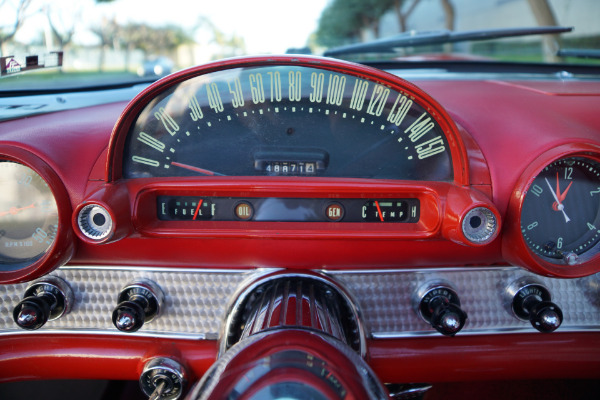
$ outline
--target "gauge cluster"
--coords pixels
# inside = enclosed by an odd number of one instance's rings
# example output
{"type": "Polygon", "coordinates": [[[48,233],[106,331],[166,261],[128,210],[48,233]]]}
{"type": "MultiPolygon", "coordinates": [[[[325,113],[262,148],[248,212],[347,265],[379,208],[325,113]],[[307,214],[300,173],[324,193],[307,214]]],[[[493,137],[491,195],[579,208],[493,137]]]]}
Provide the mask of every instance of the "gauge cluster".
{"type": "Polygon", "coordinates": [[[475,361],[479,380],[538,378],[557,375],[597,378],[600,323],[600,145],[594,120],[579,121],[579,115],[598,114],[586,98],[550,96],[508,82],[427,80],[416,85],[379,69],[332,59],[298,56],[234,58],[180,71],[150,85],[131,101],[0,122],[0,347],[12,350],[0,358],[1,377],[74,378],[90,372],[93,378],[139,379],[146,393],[167,388],[179,396],[204,374],[208,386],[230,379],[243,393],[250,385],[263,394],[264,373],[311,377],[324,368],[329,375],[305,381],[336,396],[355,382],[428,382],[432,379],[464,381],[473,379],[475,361]],[[232,371],[211,382],[210,364],[218,371],[232,371]],[[266,369],[252,367],[267,359],[277,361],[266,369]],[[70,350],[64,357],[55,357],[57,347],[70,350]],[[486,348],[486,358],[472,348],[486,348]],[[355,365],[359,374],[344,375],[355,365]]]}
{"type": "Polygon", "coordinates": [[[508,262],[548,276],[577,277],[598,272],[600,239],[600,151],[597,145],[582,141],[556,146],[543,152],[521,174],[505,207],[492,178],[491,170],[477,140],[426,92],[394,75],[362,65],[315,57],[274,57],[235,58],[181,71],[152,84],[126,106],[112,131],[109,144],[90,167],[86,182],[68,181],[58,175],[41,149],[4,145],[0,154],[1,193],[0,270],[2,282],[29,281],[68,262],[77,249],[77,260],[96,260],[108,248],[116,262],[172,265],[169,250],[178,251],[176,266],[245,268],[282,264],[297,268],[315,268],[315,262],[336,269],[369,265],[379,268],[416,264],[435,267],[455,262],[484,265],[508,262]],[[136,255],[129,250],[145,245],[149,239],[153,245],[136,255]],[[251,250],[252,254],[226,251],[232,246],[251,250]],[[361,244],[348,251],[348,240],[361,244]],[[319,246],[325,238],[329,246],[319,246]]]}
{"type": "Polygon", "coordinates": [[[157,218],[163,221],[259,221],[292,222],[386,222],[416,223],[419,219],[419,199],[381,199],[375,200],[353,199],[336,199],[270,198],[201,198],[190,196],[157,196],[157,218]]]}

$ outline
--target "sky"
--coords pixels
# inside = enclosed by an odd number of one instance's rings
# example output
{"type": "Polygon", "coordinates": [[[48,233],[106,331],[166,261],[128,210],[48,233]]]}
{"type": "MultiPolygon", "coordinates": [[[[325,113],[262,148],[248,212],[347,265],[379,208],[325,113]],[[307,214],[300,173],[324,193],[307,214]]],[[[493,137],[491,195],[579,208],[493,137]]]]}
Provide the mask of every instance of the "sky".
{"type": "MultiPolygon", "coordinates": [[[[105,4],[96,4],[94,0],[33,0],[27,12],[32,14],[16,37],[21,41],[26,41],[43,30],[46,23],[39,10],[49,3],[59,19],[67,28],[74,20],[78,21],[78,32],[77,41],[86,43],[95,40],[93,36],[85,32],[84,26],[99,22],[104,17],[110,18],[114,16],[119,23],[142,22],[158,26],[172,24],[191,29],[202,16],[210,19],[217,28],[227,35],[237,34],[245,39],[247,53],[280,53],[291,47],[305,47],[308,38],[317,28],[318,19],[328,0],[172,0],[118,0],[105,4]]],[[[2,10],[0,17],[0,25],[6,24],[12,13],[2,10]]],[[[15,5],[19,0],[7,0],[15,5]]]]}

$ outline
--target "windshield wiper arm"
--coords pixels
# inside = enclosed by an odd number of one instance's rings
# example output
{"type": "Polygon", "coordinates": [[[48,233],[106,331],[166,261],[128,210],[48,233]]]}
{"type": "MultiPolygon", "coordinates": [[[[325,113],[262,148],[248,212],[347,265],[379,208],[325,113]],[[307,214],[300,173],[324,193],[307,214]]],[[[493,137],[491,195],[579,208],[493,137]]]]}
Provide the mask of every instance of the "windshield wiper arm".
{"type": "Polygon", "coordinates": [[[361,43],[333,48],[326,51],[323,56],[333,56],[345,54],[377,53],[380,52],[394,52],[395,48],[433,45],[469,41],[476,41],[512,37],[546,34],[558,34],[572,31],[574,27],[547,26],[549,27],[535,27],[479,30],[456,32],[445,30],[424,32],[412,31],[403,33],[392,37],[380,39],[365,43],[361,43]]]}
{"type": "Polygon", "coordinates": [[[581,58],[600,59],[600,50],[596,49],[562,49],[557,52],[558,57],[572,57],[581,58]]]}

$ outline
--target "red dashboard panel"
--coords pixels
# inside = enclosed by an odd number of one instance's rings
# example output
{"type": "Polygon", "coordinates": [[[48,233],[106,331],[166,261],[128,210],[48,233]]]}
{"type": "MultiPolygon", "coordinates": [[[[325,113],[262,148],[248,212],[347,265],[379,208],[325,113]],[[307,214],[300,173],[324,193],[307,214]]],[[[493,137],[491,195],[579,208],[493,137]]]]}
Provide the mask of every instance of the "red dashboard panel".
{"type": "Polygon", "coordinates": [[[200,379],[217,357],[218,340],[222,340],[225,306],[232,303],[265,268],[335,277],[336,285],[348,291],[368,334],[366,361],[382,382],[429,382],[516,379],[599,378],[599,299],[600,245],[592,235],[586,244],[568,247],[564,225],[573,219],[574,235],[600,234],[595,185],[600,189],[600,177],[584,175],[572,185],[586,188],[580,198],[568,197],[570,168],[600,164],[600,115],[596,112],[600,83],[473,80],[424,80],[415,85],[385,72],[359,65],[319,58],[282,56],[227,60],[176,73],[150,86],[128,104],[116,103],[1,122],[0,161],[23,163],[41,175],[52,189],[58,205],[59,233],[46,256],[19,271],[0,270],[1,291],[0,348],[0,374],[3,380],[78,378],[137,380],[148,359],[170,356],[186,367],[191,382],[200,379]],[[50,273],[73,284],[76,304],[69,319],[24,335],[13,326],[12,311],[30,281],[50,273]],[[164,314],[137,333],[121,333],[111,325],[110,314],[121,288],[135,278],[153,278],[166,293],[164,314]],[[516,322],[507,293],[511,283],[523,281],[539,290],[540,301],[564,303],[565,331],[542,335],[522,319],[516,322]],[[433,280],[450,302],[455,300],[468,312],[464,336],[442,337],[414,307],[416,289],[433,280]],[[338,167],[342,152],[331,132],[343,132],[352,143],[381,130],[371,149],[362,142],[351,149],[365,155],[358,169],[338,167]],[[245,174],[222,173],[229,156],[214,137],[227,141],[244,140],[239,159],[246,157],[245,174]],[[270,200],[283,209],[300,205],[292,217],[255,218],[258,205],[270,200]],[[523,204],[528,196],[540,196],[548,220],[525,221],[523,204]],[[264,86],[265,96],[281,89],[282,103],[261,101],[258,76],[266,82],[278,72],[282,78],[281,88],[264,86]],[[524,239],[524,232],[535,229],[538,222],[550,228],[543,252],[524,239]],[[327,99],[329,83],[340,101],[310,120],[320,92],[327,99]],[[571,162],[545,187],[533,187],[554,162],[571,162]],[[343,217],[353,211],[355,220],[327,219],[322,205],[334,205],[343,217]],[[411,218],[394,223],[390,213],[407,213],[406,200],[415,210],[411,218]],[[191,164],[212,152],[221,154],[213,165],[191,164]],[[402,120],[397,107],[401,102],[419,105],[402,120]],[[448,156],[448,173],[440,172],[445,164],[422,161],[438,155],[448,156]],[[169,218],[161,218],[161,202],[164,197],[173,203],[169,218]],[[247,220],[234,213],[240,203],[253,212],[247,220]],[[196,331],[196,319],[219,326],[196,331]],[[315,146],[292,141],[305,132],[315,146]],[[387,160],[417,160],[397,169],[387,160]],[[311,163],[327,166],[320,174],[308,172],[311,163]],[[216,206],[197,220],[202,203],[216,206]],[[282,137],[268,126],[286,127],[282,137]],[[85,314],[91,309],[102,310],[101,317],[85,314]],[[85,231],[93,223],[99,235],[85,231]],[[361,87],[365,109],[359,108],[361,87]],[[287,173],[302,166],[302,174],[287,173]]]}

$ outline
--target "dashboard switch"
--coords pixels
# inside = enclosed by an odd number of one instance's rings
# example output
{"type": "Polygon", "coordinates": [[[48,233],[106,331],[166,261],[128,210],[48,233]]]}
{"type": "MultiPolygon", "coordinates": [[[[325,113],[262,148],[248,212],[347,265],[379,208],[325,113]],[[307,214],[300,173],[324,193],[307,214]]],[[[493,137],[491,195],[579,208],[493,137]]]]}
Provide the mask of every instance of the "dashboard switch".
{"type": "Polygon", "coordinates": [[[419,288],[415,294],[413,302],[416,311],[421,317],[440,333],[447,336],[453,336],[459,332],[464,326],[468,317],[466,312],[461,309],[460,305],[460,300],[455,290],[448,284],[444,282],[431,282],[425,284],[419,288]]]}
{"type": "Polygon", "coordinates": [[[13,318],[15,322],[20,328],[28,330],[35,330],[41,328],[47,321],[57,319],[71,311],[73,300],[73,292],[67,282],[60,278],[54,276],[50,276],[34,282],[26,289],[23,300],[21,300],[13,310],[13,318]]]}
{"type": "Polygon", "coordinates": [[[505,302],[516,317],[524,321],[529,321],[534,328],[541,332],[547,333],[555,330],[561,325],[563,318],[563,313],[559,306],[552,302],[550,291],[544,286],[532,278],[527,277],[516,280],[506,289],[505,296],[505,302]]]}
{"type": "Polygon", "coordinates": [[[164,293],[157,284],[152,281],[146,279],[142,279],[131,283],[124,287],[121,291],[118,298],[118,304],[113,312],[112,317],[113,323],[118,330],[125,332],[134,332],[140,329],[144,323],[149,322],[159,315],[162,306],[164,302],[164,293]]]}

